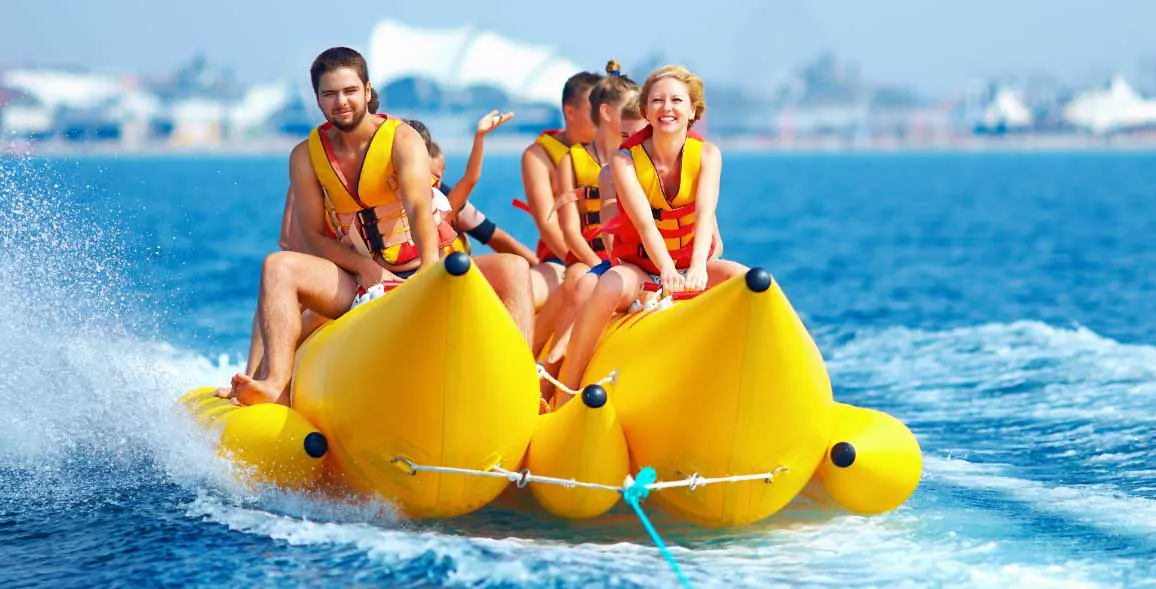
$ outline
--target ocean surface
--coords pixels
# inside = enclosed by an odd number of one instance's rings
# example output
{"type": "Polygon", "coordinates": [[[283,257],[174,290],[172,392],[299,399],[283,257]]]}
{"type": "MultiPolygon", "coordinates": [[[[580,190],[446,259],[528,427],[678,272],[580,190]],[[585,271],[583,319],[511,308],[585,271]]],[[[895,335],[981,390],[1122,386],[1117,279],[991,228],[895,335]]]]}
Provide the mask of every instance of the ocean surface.
{"type": "MultiPolygon", "coordinates": [[[[891,412],[914,431],[926,455],[923,481],[908,503],[890,514],[861,518],[798,501],[765,523],[719,532],[679,524],[650,506],[655,523],[695,586],[1156,587],[1156,181],[1156,153],[985,153],[981,154],[779,155],[725,154],[720,220],[728,258],[772,271],[809,327],[827,361],[838,400],[891,412]]],[[[595,525],[522,515],[504,502],[459,520],[405,522],[388,505],[241,489],[172,401],[190,387],[222,383],[243,366],[262,257],[275,250],[287,177],[285,157],[0,159],[0,515],[0,587],[184,586],[597,587],[676,586],[676,580],[632,514],[622,508],[595,525]]],[[[520,192],[516,156],[490,156],[473,202],[527,244],[534,240],[530,218],[508,205],[520,192]]],[[[448,179],[462,172],[461,158],[450,160],[448,179]]]]}

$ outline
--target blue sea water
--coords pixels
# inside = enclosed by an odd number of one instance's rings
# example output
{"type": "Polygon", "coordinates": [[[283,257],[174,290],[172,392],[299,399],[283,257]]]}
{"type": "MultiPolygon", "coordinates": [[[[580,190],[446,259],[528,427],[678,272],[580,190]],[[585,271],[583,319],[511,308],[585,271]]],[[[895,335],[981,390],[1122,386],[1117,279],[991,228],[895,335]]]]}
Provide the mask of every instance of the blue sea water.
{"type": "MultiPolygon", "coordinates": [[[[807,324],[828,362],[837,400],[888,411],[910,426],[926,453],[923,481],[913,497],[895,512],[867,518],[821,509],[801,500],[764,523],[720,532],[695,528],[655,513],[655,521],[695,586],[952,586],[1111,587],[1156,585],[1156,200],[1156,153],[984,154],[726,155],[720,216],[727,257],[772,271],[807,324]]],[[[238,488],[204,439],[171,404],[188,387],[224,383],[243,363],[261,259],[275,248],[287,176],[284,157],[156,158],[0,159],[0,462],[0,586],[467,586],[471,587],[672,586],[677,582],[632,515],[623,509],[596,523],[564,523],[539,514],[524,516],[504,501],[471,516],[440,522],[406,522],[385,505],[238,488]]],[[[508,205],[520,187],[516,157],[491,155],[474,201],[507,230],[532,244],[530,219],[508,205]]]]}

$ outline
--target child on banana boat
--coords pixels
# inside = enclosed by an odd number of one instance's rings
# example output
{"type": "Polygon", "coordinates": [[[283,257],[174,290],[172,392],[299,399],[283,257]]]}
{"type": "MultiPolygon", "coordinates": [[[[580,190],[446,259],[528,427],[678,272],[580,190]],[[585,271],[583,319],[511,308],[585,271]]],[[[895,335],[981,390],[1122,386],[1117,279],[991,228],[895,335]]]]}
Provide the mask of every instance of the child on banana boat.
{"type": "Polygon", "coordinates": [[[598,282],[598,277],[611,268],[605,239],[600,233],[601,214],[607,204],[600,196],[598,181],[600,174],[621,143],[644,127],[645,123],[638,109],[638,84],[622,73],[619,62],[611,59],[606,67],[607,75],[593,87],[589,94],[590,112],[596,131],[594,141],[584,144],[574,144],[561,159],[557,170],[560,188],[556,205],[559,224],[569,251],[563,284],[559,294],[563,302],[554,330],[555,339],[546,358],[546,364],[555,364],[563,358],[577,310],[586,303],[598,282]]]}
{"type": "Polygon", "coordinates": [[[480,179],[484,154],[484,137],[512,118],[514,113],[499,114],[495,109],[479,119],[465,173],[458,183],[452,186],[443,182],[446,164],[444,154],[424,124],[416,120],[407,120],[427,142],[427,147],[431,161],[431,170],[435,189],[446,195],[453,216],[451,222],[459,232],[473,237],[496,252],[517,255],[525,259],[533,266],[539,262],[534,253],[506,232],[500,229],[469,201],[469,196],[480,179]]]}
{"type": "Polygon", "coordinates": [[[521,167],[526,203],[515,202],[532,215],[540,237],[536,253],[540,262],[531,269],[534,304],[537,311],[532,349],[534,356],[538,356],[551,335],[552,328],[563,303],[560,297],[552,296],[561,285],[565,259],[568,251],[554,212],[555,196],[558,192],[557,164],[572,144],[591,142],[594,137],[594,125],[590,118],[589,95],[591,88],[601,80],[602,76],[591,72],[581,72],[570,77],[564,85],[561,100],[564,122],[564,129],[544,131],[522,154],[521,167]]]}
{"type": "MultiPolygon", "coordinates": [[[[535,253],[511,235],[500,228],[470,201],[467,192],[465,202],[455,211],[452,222],[459,232],[472,237],[496,252],[517,255],[525,259],[532,267],[540,262],[535,253]]],[[[461,183],[451,186],[443,181],[445,166],[444,154],[437,142],[432,142],[429,150],[436,189],[447,195],[451,195],[461,188],[461,183]]],[[[454,199],[452,195],[449,200],[452,206],[454,199]]]]}
{"type": "Polygon", "coordinates": [[[626,310],[640,296],[644,283],[651,281],[661,286],[663,293],[705,290],[748,270],[744,265],[712,257],[717,230],[716,209],[718,204],[722,159],[719,148],[692,131],[693,124],[702,118],[706,108],[703,81],[682,66],[665,66],[649,75],[639,93],[639,108],[648,125],[623,143],[609,161],[609,182],[599,185],[602,198],[615,197],[622,215],[602,222],[603,234],[612,236],[610,258],[615,262],[600,278],[588,302],[579,309],[560,381],[571,389],[579,389],[596,344],[615,311],[626,310]]]}

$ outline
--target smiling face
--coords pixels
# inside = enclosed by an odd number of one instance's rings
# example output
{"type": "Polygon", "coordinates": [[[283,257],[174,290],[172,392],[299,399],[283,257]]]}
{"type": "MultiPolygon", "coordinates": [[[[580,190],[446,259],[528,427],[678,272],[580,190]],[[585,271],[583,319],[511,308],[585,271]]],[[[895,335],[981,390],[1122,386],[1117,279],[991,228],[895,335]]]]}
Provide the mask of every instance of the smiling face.
{"type": "Polygon", "coordinates": [[[647,120],[656,132],[674,133],[688,129],[692,122],[695,114],[695,105],[691,98],[688,86],[681,81],[673,77],[666,77],[656,81],[651,85],[645,104],[645,115],[647,120]]]}
{"type": "Polygon", "coordinates": [[[370,90],[368,84],[363,83],[356,71],[350,68],[339,68],[320,76],[317,98],[319,107],[328,122],[344,132],[357,127],[368,113],[367,104],[370,98],[370,90]]]}

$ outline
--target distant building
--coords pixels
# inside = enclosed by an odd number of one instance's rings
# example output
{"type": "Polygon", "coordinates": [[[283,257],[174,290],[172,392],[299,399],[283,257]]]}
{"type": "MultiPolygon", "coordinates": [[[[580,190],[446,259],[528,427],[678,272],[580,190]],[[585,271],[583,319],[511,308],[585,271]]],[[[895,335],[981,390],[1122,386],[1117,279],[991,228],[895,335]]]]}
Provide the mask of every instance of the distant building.
{"type": "Polygon", "coordinates": [[[212,66],[203,53],[196,53],[188,62],[180,66],[169,78],[150,84],[149,90],[155,94],[164,102],[168,103],[192,98],[211,99],[226,102],[233,102],[241,99],[246,90],[230,69],[212,66]]]}
{"type": "Polygon", "coordinates": [[[133,89],[118,97],[107,106],[107,114],[120,125],[119,137],[122,142],[129,145],[136,145],[164,134],[156,131],[155,123],[165,110],[159,98],[148,92],[137,89],[133,89]]]}
{"type": "Polygon", "coordinates": [[[49,137],[53,132],[53,113],[36,97],[22,90],[0,86],[0,139],[8,138],[17,139],[41,139],[49,137]]]}
{"type": "Polygon", "coordinates": [[[169,143],[174,146],[187,147],[211,147],[219,145],[226,138],[227,108],[222,102],[208,99],[191,98],[173,104],[170,110],[171,131],[169,137],[169,143]]]}
{"type": "Polygon", "coordinates": [[[1156,101],[1146,99],[1133,89],[1122,76],[1117,76],[1104,88],[1088,90],[1075,96],[1063,109],[1063,119],[1074,127],[1096,134],[1106,134],[1152,128],[1156,127],[1156,101]]]}
{"type": "Polygon", "coordinates": [[[251,138],[269,134],[275,129],[278,113],[288,108],[296,98],[288,84],[268,84],[250,87],[239,100],[228,107],[226,126],[229,138],[234,140],[251,138]]]}
{"type": "Polygon", "coordinates": [[[983,135],[999,135],[1032,131],[1034,121],[1034,114],[1025,103],[1020,92],[996,83],[985,83],[981,87],[969,91],[959,106],[958,115],[966,130],[972,133],[983,135]]]}
{"type": "Polygon", "coordinates": [[[830,53],[819,56],[799,69],[797,73],[780,88],[775,102],[778,107],[776,126],[779,138],[787,143],[810,138],[854,142],[875,140],[925,140],[947,133],[945,127],[950,127],[938,106],[926,104],[914,91],[903,87],[875,84],[864,79],[857,67],[842,62],[830,53]]]}
{"type": "Polygon", "coordinates": [[[124,82],[110,76],[79,72],[52,70],[15,69],[3,73],[0,86],[17,91],[23,96],[20,102],[14,109],[5,109],[5,128],[27,138],[44,138],[55,136],[69,140],[116,139],[120,136],[119,124],[105,112],[106,107],[127,91],[124,82]]]}
{"type": "Polygon", "coordinates": [[[584,68],[557,54],[554,48],[514,41],[494,33],[465,27],[441,29],[416,28],[389,19],[376,25],[371,34],[367,56],[371,81],[378,90],[384,110],[397,115],[440,120],[461,128],[445,130],[457,134],[467,132],[479,116],[492,109],[515,110],[516,116],[503,130],[531,132],[561,124],[560,105],[562,88],[567,79],[584,68]]]}

